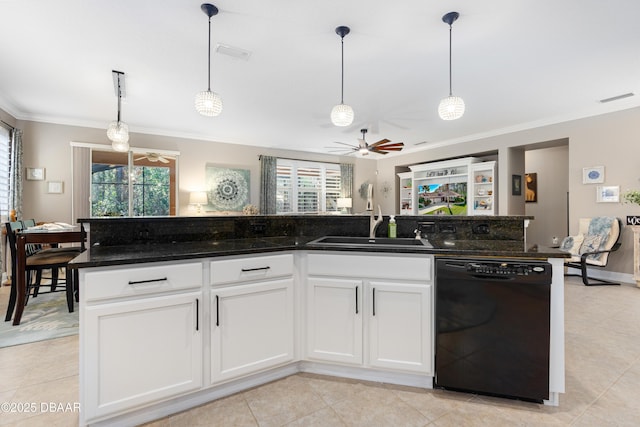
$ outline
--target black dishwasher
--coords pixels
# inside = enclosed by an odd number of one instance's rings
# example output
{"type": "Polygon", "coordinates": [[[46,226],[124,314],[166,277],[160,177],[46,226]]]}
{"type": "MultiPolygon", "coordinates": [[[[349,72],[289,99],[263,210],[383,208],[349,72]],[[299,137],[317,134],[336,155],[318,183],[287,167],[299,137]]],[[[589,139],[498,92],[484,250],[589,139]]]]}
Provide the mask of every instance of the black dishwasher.
{"type": "Polygon", "coordinates": [[[541,261],[439,258],[436,262],[436,343],[434,387],[506,397],[539,402],[549,397],[550,294],[552,268],[549,263],[541,261]]]}

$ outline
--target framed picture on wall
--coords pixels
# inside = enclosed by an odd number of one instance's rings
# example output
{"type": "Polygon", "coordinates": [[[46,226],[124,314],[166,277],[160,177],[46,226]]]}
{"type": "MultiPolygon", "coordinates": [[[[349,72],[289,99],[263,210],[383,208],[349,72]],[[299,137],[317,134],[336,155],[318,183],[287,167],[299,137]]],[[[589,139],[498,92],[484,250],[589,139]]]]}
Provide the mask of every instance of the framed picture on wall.
{"type": "Polygon", "coordinates": [[[596,186],[596,202],[601,203],[619,203],[620,199],[620,186],[596,186]]]}
{"type": "Polygon", "coordinates": [[[525,202],[529,203],[530,202],[537,202],[537,173],[526,173],[525,176],[525,202]]]}
{"type": "Polygon", "coordinates": [[[604,176],[605,170],[604,166],[595,166],[591,167],[587,167],[583,168],[583,184],[604,183],[604,176]]]}
{"type": "Polygon", "coordinates": [[[26,168],[26,179],[29,180],[44,180],[45,178],[45,169],[40,167],[36,168],[26,168]]]}
{"type": "Polygon", "coordinates": [[[512,175],[512,195],[515,196],[520,196],[522,193],[522,176],[520,175],[512,175]]]}
{"type": "Polygon", "coordinates": [[[63,182],[61,181],[48,181],[47,186],[47,192],[51,194],[62,194],[63,192],[63,182]]]}

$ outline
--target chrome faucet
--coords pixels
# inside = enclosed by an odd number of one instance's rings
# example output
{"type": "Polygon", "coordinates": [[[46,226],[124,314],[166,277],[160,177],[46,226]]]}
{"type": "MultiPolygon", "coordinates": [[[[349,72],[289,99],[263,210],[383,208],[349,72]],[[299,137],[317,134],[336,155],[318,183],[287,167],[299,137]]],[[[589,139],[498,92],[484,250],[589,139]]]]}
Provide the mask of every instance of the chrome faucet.
{"type": "Polygon", "coordinates": [[[376,230],[379,225],[383,222],[383,218],[380,205],[378,205],[378,217],[377,219],[375,218],[373,210],[370,211],[370,231],[369,238],[370,240],[375,239],[376,230]]]}

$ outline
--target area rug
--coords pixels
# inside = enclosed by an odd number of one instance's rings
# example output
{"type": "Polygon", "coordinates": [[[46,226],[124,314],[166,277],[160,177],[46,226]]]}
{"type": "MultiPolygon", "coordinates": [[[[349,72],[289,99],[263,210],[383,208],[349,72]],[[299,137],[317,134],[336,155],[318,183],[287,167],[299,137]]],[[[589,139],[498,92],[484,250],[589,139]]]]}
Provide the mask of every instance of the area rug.
{"type": "MultiPolygon", "coordinates": [[[[66,303],[66,297],[64,292],[55,292],[57,293],[41,294],[35,298],[31,297],[24,310],[20,325],[12,326],[12,321],[0,321],[0,348],[56,338],[78,334],[79,318],[77,303],[73,313],[69,313],[66,303]]],[[[6,306],[2,305],[2,317],[4,317],[6,306]]]]}

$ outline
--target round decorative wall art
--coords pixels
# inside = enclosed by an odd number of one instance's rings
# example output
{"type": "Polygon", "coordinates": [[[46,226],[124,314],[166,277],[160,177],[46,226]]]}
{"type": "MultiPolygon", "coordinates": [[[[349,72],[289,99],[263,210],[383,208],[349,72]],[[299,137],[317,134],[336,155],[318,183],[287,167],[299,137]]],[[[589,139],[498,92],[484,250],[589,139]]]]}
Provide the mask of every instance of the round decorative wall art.
{"type": "Polygon", "coordinates": [[[208,197],[212,208],[216,211],[242,211],[243,207],[249,203],[249,170],[223,168],[207,166],[206,170],[207,188],[208,197]]]}

